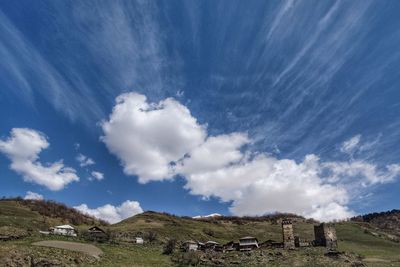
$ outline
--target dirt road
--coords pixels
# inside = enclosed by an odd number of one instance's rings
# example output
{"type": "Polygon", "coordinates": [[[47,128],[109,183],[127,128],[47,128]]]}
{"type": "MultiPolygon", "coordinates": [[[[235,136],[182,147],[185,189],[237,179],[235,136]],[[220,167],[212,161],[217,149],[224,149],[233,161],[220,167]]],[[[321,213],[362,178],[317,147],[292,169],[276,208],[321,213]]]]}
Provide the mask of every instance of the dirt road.
{"type": "Polygon", "coordinates": [[[33,245],[51,247],[70,250],[73,251],[83,252],[84,253],[97,258],[103,253],[102,250],[95,246],[94,245],[75,242],[59,241],[53,240],[55,241],[41,241],[33,243],[33,245]]]}

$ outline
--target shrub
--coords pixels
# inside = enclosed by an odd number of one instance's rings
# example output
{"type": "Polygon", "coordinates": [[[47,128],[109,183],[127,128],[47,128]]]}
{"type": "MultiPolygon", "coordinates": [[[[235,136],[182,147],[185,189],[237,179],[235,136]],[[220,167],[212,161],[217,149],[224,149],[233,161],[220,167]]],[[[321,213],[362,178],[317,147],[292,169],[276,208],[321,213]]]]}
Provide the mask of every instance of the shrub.
{"type": "Polygon", "coordinates": [[[175,239],[169,239],[165,245],[163,250],[163,254],[168,255],[172,254],[174,251],[176,247],[177,240],[175,239]]]}

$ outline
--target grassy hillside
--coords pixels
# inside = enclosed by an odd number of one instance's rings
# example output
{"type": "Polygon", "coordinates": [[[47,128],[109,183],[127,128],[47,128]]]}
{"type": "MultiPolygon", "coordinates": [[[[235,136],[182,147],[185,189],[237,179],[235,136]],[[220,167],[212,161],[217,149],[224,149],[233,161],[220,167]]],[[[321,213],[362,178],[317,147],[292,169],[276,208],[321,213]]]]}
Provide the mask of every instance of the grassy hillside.
{"type": "Polygon", "coordinates": [[[33,211],[28,207],[24,205],[17,201],[11,201],[2,200],[0,203],[0,227],[4,227],[7,226],[20,228],[25,229],[37,230],[38,229],[45,230],[52,225],[61,224],[62,220],[59,218],[51,218],[41,215],[37,211],[33,211]]]}
{"type": "MultiPolygon", "coordinates": [[[[152,235],[156,240],[150,244],[140,246],[116,240],[114,242],[97,244],[105,253],[99,262],[76,253],[62,251],[58,249],[42,248],[33,247],[30,243],[45,239],[62,239],[65,237],[45,237],[37,235],[37,230],[44,230],[50,226],[73,221],[71,213],[60,216],[48,216],[40,214],[34,201],[27,205],[20,201],[2,200],[0,204],[0,236],[2,230],[25,231],[24,239],[12,241],[4,241],[0,246],[0,262],[11,261],[23,261],[33,257],[36,260],[44,258],[65,263],[77,262],[79,266],[171,266],[178,261],[182,263],[198,263],[202,261],[214,261],[226,264],[234,263],[238,266],[351,266],[359,257],[368,266],[400,266],[400,243],[387,238],[385,228],[379,229],[377,225],[362,221],[341,222],[336,224],[339,246],[339,250],[347,252],[339,258],[334,259],[324,256],[325,248],[305,248],[294,251],[285,251],[281,249],[269,250],[260,250],[251,254],[236,253],[222,254],[184,254],[177,252],[170,257],[162,254],[162,248],[166,241],[173,238],[179,241],[191,239],[202,241],[214,240],[223,243],[238,239],[244,236],[255,236],[261,242],[271,239],[277,241],[282,241],[281,227],[280,222],[282,218],[291,218],[294,223],[295,234],[306,240],[313,240],[313,225],[317,222],[294,215],[287,214],[252,218],[225,217],[197,220],[187,217],[179,217],[163,213],[147,212],[134,216],[116,224],[102,227],[108,230],[115,236],[119,234],[128,234],[132,236],[142,236],[146,239],[152,235]],[[29,231],[36,234],[25,234],[29,231]]],[[[97,221],[90,217],[86,222],[92,223],[97,221]]],[[[81,231],[87,228],[87,224],[80,225],[81,231]]],[[[89,242],[82,239],[68,239],[83,242],[89,242]]]]}
{"type": "MultiPolygon", "coordinates": [[[[112,225],[110,229],[115,232],[131,232],[139,234],[145,234],[151,232],[156,232],[161,240],[172,238],[180,240],[194,239],[195,240],[214,240],[222,243],[237,239],[244,236],[255,236],[261,241],[272,239],[278,241],[282,240],[281,233],[281,227],[279,223],[280,218],[273,220],[268,219],[260,220],[257,218],[253,220],[247,219],[241,219],[233,217],[225,217],[214,219],[208,219],[200,220],[187,217],[180,217],[162,213],[150,212],[146,212],[125,220],[117,224],[112,225]]],[[[312,240],[313,234],[313,225],[309,223],[303,218],[296,216],[292,218],[296,222],[295,227],[295,231],[299,232],[303,238],[312,240]]]]}
{"type": "MultiPolygon", "coordinates": [[[[223,243],[233,240],[237,240],[241,237],[250,235],[258,238],[260,242],[270,239],[278,241],[282,240],[280,217],[272,219],[268,218],[261,219],[257,218],[253,220],[246,218],[242,220],[229,217],[205,220],[199,220],[183,217],[179,217],[166,214],[151,212],[147,212],[132,217],[110,227],[111,231],[130,232],[139,235],[144,235],[149,232],[156,232],[160,240],[165,240],[169,238],[175,238],[179,240],[183,240],[192,239],[201,241],[214,240],[223,243]]],[[[366,230],[372,227],[367,222],[345,222],[337,223],[336,226],[339,243],[339,250],[360,255],[368,264],[368,266],[400,266],[400,243],[391,241],[381,236],[375,236],[371,232],[366,230]]],[[[295,234],[306,240],[313,240],[314,237],[313,226],[316,222],[296,216],[291,219],[294,221],[294,228],[295,234]]],[[[307,249],[303,251],[299,251],[300,254],[306,251],[311,255],[316,251],[307,249]]],[[[323,249],[319,255],[323,255],[323,249]]]]}
{"type": "Polygon", "coordinates": [[[16,198],[12,199],[4,199],[0,200],[0,215],[13,214],[17,217],[23,217],[21,218],[32,216],[37,217],[38,215],[42,217],[41,220],[43,221],[50,220],[52,223],[52,219],[62,222],[66,224],[79,225],[107,225],[106,222],[82,213],[61,203],[49,200],[25,200],[21,198],[16,198]]]}

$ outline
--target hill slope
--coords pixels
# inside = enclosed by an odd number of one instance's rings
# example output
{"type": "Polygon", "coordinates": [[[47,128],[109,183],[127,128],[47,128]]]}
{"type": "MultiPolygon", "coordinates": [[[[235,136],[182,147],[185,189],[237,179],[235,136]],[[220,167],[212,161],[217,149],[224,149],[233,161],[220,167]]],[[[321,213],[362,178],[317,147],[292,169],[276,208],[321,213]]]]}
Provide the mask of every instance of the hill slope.
{"type": "Polygon", "coordinates": [[[396,240],[394,241],[400,242],[400,210],[393,210],[384,212],[374,213],[358,216],[351,219],[354,221],[365,222],[369,224],[370,228],[380,231],[384,231],[389,239],[396,240]]]}
{"type": "MultiPolygon", "coordinates": [[[[105,254],[98,266],[128,266],[137,260],[132,258],[138,257],[144,263],[139,266],[146,266],[152,260],[156,260],[153,266],[170,266],[169,257],[161,254],[163,243],[172,238],[181,241],[191,239],[202,241],[214,240],[223,243],[239,239],[244,236],[255,236],[261,242],[271,239],[277,241],[282,241],[281,225],[282,218],[290,218],[294,223],[295,234],[306,240],[314,240],[313,226],[316,222],[291,214],[281,214],[259,217],[221,217],[202,219],[193,219],[189,217],[180,217],[164,213],[150,212],[145,212],[122,221],[116,224],[105,227],[117,238],[121,236],[143,236],[147,242],[151,236],[155,239],[153,243],[143,246],[134,246],[125,242],[100,245],[105,254]]],[[[394,231],[399,225],[396,219],[397,213],[391,211],[388,218],[391,228],[384,224],[387,213],[371,216],[367,216],[362,220],[336,223],[339,251],[346,251],[348,259],[355,260],[359,254],[369,266],[400,266],[400,243],[387,239],[388,231],[394,231]],[[379,234],[375,234],[379,230],[379,234]]],[[[82,222],[82,230],[87,225],[101,222],[90,217],[71,210],[67,207],[53,202],[43,202],[12,200],[1,200],[0,205],[0,229],[7,227],[25,231],[30,230],[36,233],[38,229],[43,230],[52,225],[75,222],[82,222]],[[52,215],[51,211],[55,209],[60,209],[52,215]]],[[[292,252],[276,251],[259,251],[244,261],[249,262],[253,260],[256,264],[258,258],[274,260],[276,265],[267,264],[273,266],[310,266],[307,262],[320,262],[316,266],[336,266],[334,260],[324,258],[324,248],[304,248],[292,252]]],[[[33,249],[30,245],[31,241],[39,241],[44,237],[32,235],[27,240],[7,241],[9,245],[3,247],[3,253],[5,257],[12,251],[17,251],[24,249],[26,256],[30,254],[33,249]]],[[[241,254],[229,254],[242,260],[241,254]]],[[[219,254],[211,256],[216,259],[225,255],[219,254]]],[[[347,259],[342,259],[336,263],[344,263],[347,259]]],[[[80,242],[88,242],[81,239],[80,242]]]]}
{"type": "MultiPolygon", "coordinates": [[[[280,221],[282,217],[291,218],[294,223],[294,233],[304,239],[309,240],[313,240],[314,236],[313,227],[316,222],[312,220],[307,220],[299,216],[291,215],[278,215],[253,218],[222,217],[200,220],[187,217],[180,217],[162,213],[150,212],[146,212],[127,219],[117,224],[111,225],[110,228],[113,232],[129,232],[135,235],[141,235],[146,236],[146,233],[153,232],[157,233],[160,240],[165,240],[171,238],[182,240],[192,239],[202,241],[214,240],[223,243],[239,239],[244,236],[253,236],[258,238],[260,242],[271,239],[277,241],[282,241],[282,237],[280,221]]],[[[371,266],[400,266],[400,244],[387,239],[383,236],[375,235],[365,229],[375,227],[366,222],[360,222],[350,221],[344,222],[336,223],[336,227],[339,245],[339,250],[357,254],[363,257],[368,262],[374,262],[371,266]]],[[[383,234],[386,229],[379,229],[383,234]]]]}
{"type": "Polygon", "coordinates": [[[0,227],[5,226],[11,226],[19,228],[47,230],[48,227],[60,224],[85,225],[91,225],[95,224],[106,225],[107,223],[84,214],[83,214],[76,210],[68,207],[63,204],[52,201],[34,200],[26,200],[15,198],[17,199],[4,199],[0,200],[0,227]]]}
{"type": "MultiPolygon", "coordinates": [[[[281,229],[280,222],[281,218],[276,216],[253,218],[223,217],[204,219],[195,219],[188,217],[181,217],[168,214],[148,211],[132,217],[111,226],[110,229],[115,232],[133,232],[139,235],[154,232],[163,240],[170,238],[174,238],[180,240],[194,239],[195,240],[214,240],[223,243],[238,239],[244,236],[254,236],[262,240],[273,239],[278,241],[281,240],[281,229]]],[[[304,238],[311,240],[313,236],[313,225],[309,223],[304,218],[294,215],[281,215],[296,222],[295,226],[295,230],[301,233],[304,238]]]]}

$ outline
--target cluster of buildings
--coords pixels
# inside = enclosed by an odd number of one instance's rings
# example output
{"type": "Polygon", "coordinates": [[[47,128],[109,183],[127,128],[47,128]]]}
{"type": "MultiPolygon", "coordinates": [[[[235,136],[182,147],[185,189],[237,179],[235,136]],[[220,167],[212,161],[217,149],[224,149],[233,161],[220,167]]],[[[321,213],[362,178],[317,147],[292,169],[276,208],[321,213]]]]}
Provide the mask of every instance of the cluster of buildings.
{"type": "Polygon", "coordinates": [[[192,251],[203,250],[201,251],[211,250],[219,252],[231,251],[236,250],[243,251],[247,251],[259,248],[258,240],[254,237],[249,236],[245,237],[239,239],[239,242],[232,241],[227,243],[223,245],[217,242],[213,241],[208,241],[204,243],[191,240],[186,241],[183,243],[181,248],[186,251],[192,251]]]}
{"type": "Polygon", "coordinates": [[[326,247],[328,251],[336,251],[337,247],[337,240],[336,231],[334,225],[322,223],[314,226],[314,240],[310,241],[304,240],[294,234],[293,223],[289,220],[283,220],[281,225],[282,227],[282,242],[278,242],[273,240],[268,240],[262,243],[259,243],[258,239],[254,237],[248,236],[240,238],[238,242],[232,241],[222,245],[214,241],[208,241],[204,243],[191,240],[189,240],[183,243],[181,248],[185,251],[195,251],[200,250],[204,251],[211,250],[220,252],[233,251],[248,251],[262,247],[282,248],[287,249],[293,249],[301,247],[318,246],[322,246],[326,247]]]}
{"type": "MultiPolygon", "coordinates": [[[[249,251],[263,247],[281,248],[288,249],[293,249],[301,247],[318,246],[322,246],[326,247],[328,251],[336,251],[337,247],[337,239],[335,227],[331,224],[322,223],[318,225],[314,225],[314,240],[310,241],[305,240],[294,234],[293,223],[289,220],[282,220],[282,242],[278,242],[273,240],[268,240],[260,244],[257,238],[250,236],[243,237],[238,240],[238,242],[233,241],[223,244],[213,241],[201,242],[189,240],[182,243],[181,249],[185,251],[195,251],[199,250],[206,251],[215,251],[219,252],[234,251],[249,251]]],[[[58,225],[60,226],[51,227],[48,232],[41,231],[42,234],[50,234],[77,237],[77,230],[73,227],[69,225],[58,225]]],[[[94,225],[83,234],[88,238],[96,240],[107,239],[109,238],[109,234],[99,227],[94,225]]],[[[138,244],[143,244],[144,242],[143,237],[135,237],[133,241],[138,244]]]]}
{"type": "MultiPolygon", "coordinates": [[[[40,231],[41,234],[50,235],[58,235],[76,237],[78,236],[78,232],[75,228],[70,225],[60,225],[58,226],[51,227],[50,226],[49,231],[40,231]]],[[[108,240],[109,238],[109,234],[98,226],[93,226],[88,229],[84,232],[81,234],[86,238],[92,240],[108,240]]],[[[135,237],[133,240],[134,243],[139,244],[143,244],[144,242],[143,238],[141,237],[135,237]]]]}

